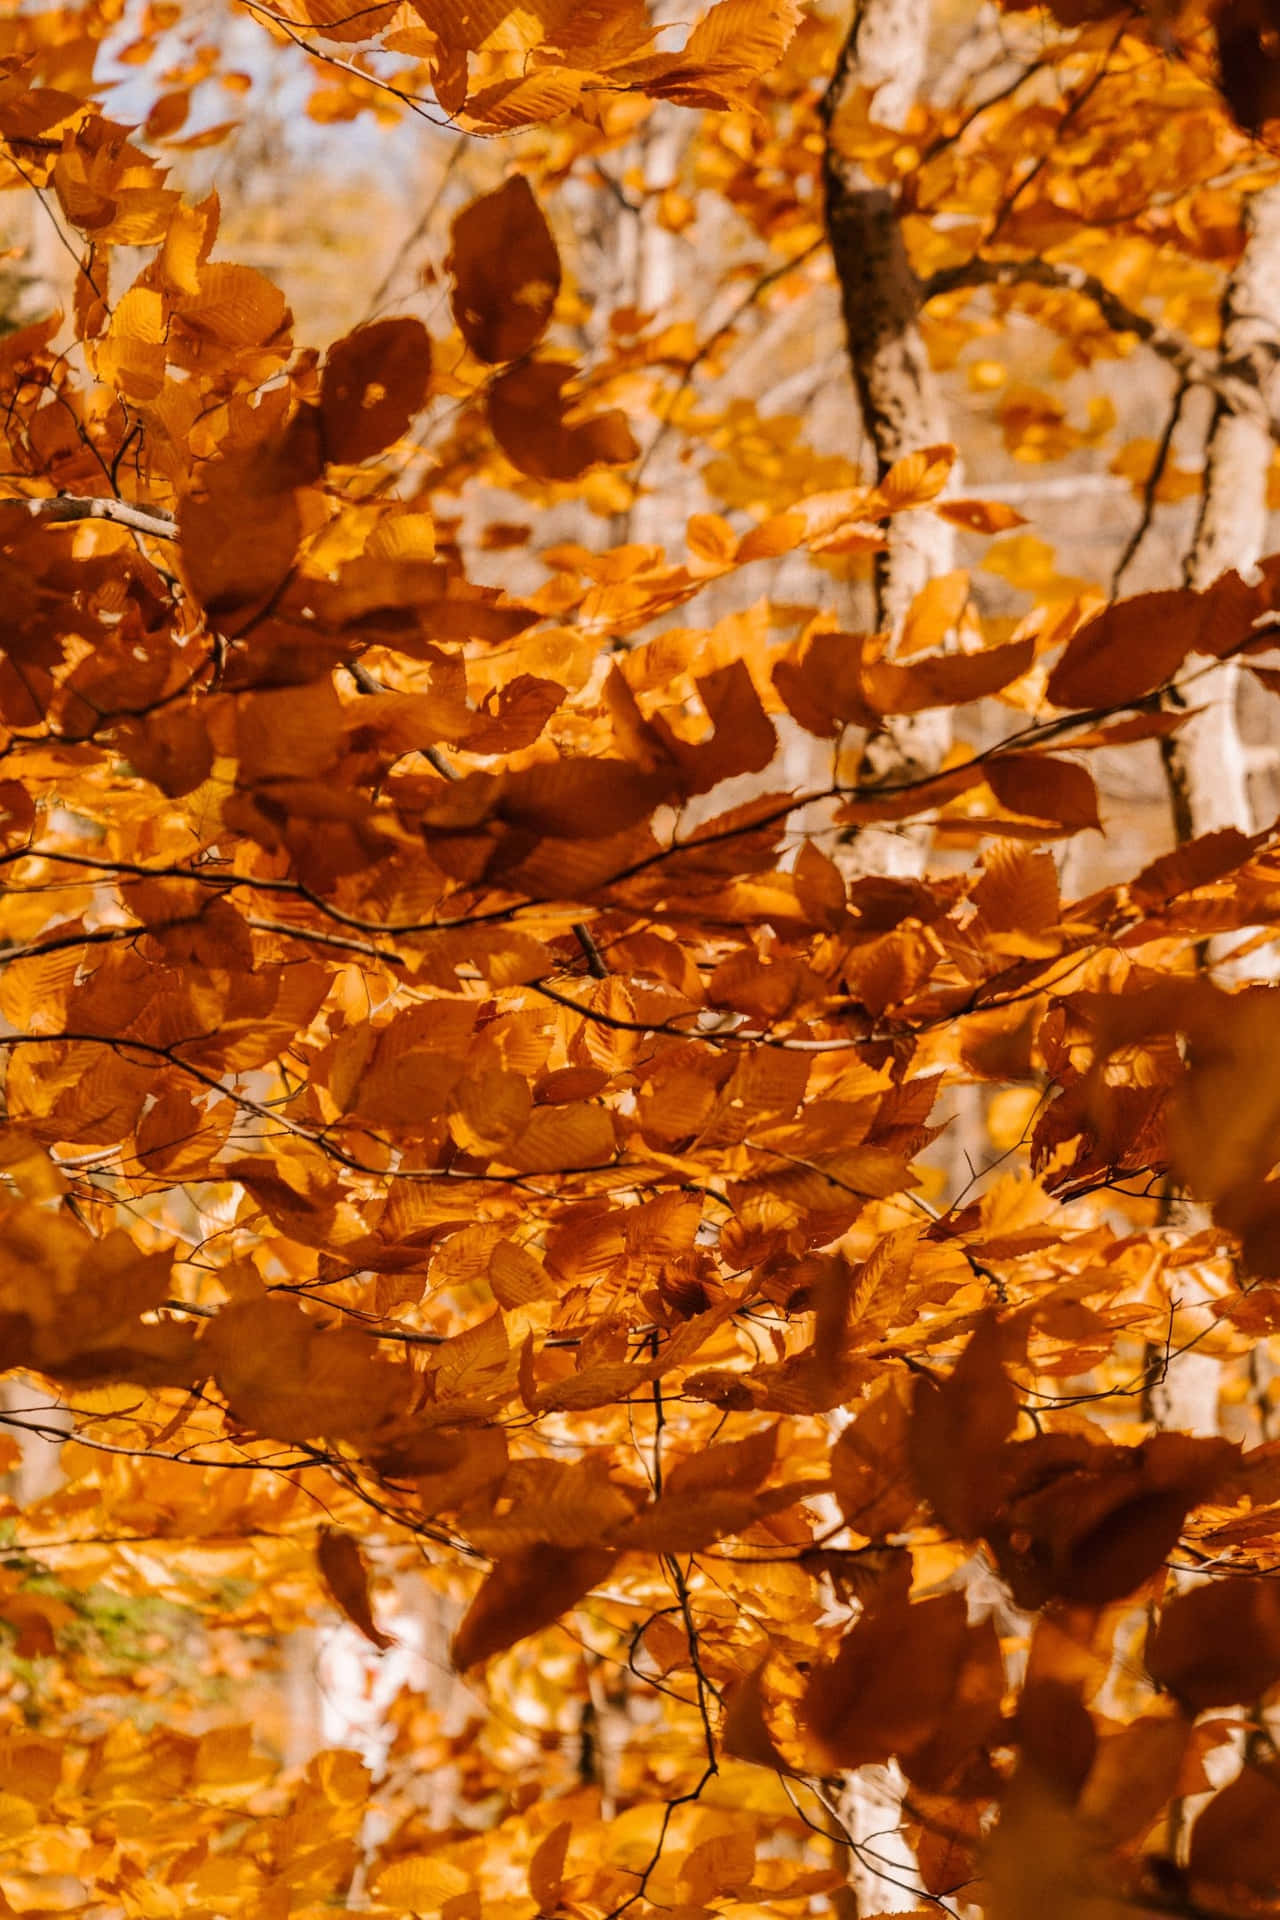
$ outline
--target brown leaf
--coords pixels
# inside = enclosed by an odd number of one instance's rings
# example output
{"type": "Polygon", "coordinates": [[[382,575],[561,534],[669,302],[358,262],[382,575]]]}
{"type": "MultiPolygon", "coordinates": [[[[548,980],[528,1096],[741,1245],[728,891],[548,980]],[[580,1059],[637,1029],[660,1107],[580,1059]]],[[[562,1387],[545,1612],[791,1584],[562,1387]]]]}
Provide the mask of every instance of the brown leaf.
{"type": "Polygon", "coordinates": [[[1193,644],[1199,620],[1195,601],[1185,589],[1170,589],[1146,593],[1108,607],[1076,631],[1049,677],[1046,692],[1056,706],[1080,708],[1109,707],[1142,697],[1164,684],[1178,668],[1193,644]]]}
{"type": "Polygon", "coordinates": [[[988,697],[1022,676],[1034,661],[1034,639],[1027,639],[981,652],[940,654],[903,663],[881,661],[863,666],[862,682],[869,704],[882,714],[908,714],[934,707],[958,705],[988,697]]]}
{"type": "Polygon", "coordinates": [[[357,328],[329,349],[321,381],[321,412],[326,460],[350,466],[362,462],[400,438],[425,402],[431,375],[431,344],[425,328],[414,318],[390,318],[357,328]]]}
{"type": "Polygon", "coordinates": [[[1130,884],[1130,894],[1145,910],[1161,906],[1180,894],[1208,884],[1238,869],[1252,852],[1254,843],[1238,829],[1228,827],[1202,835],[1157,858],[1144,867],[1130,884]]]}
{"type": "Polygon", "coordinates": [[[340,1609],[367,1640],[381,1651],[394,1644],[392,1637],[378,1628],[373,1615],[367,1569],[359,1544],[353,1536],[336,1528],[325,1527],[320,1530],[317,1551],[318,1565],[328,1591],[340,1609]]]}
{"type": "Polygon", "coordinates": [[[793,1771],[777,1747],[768,1717],[769,1702],[765,1690],[767,1662],[763,1662],[735,1684],[725,1697],[725,1711],[721,1729],[721,1746],[724,1753],[745,1762],[781,1773],[793,1771]]]}
{"type": "Polygon", "coordinates": [[[665,1473],[663,1483],[664,1495],[684,1495],[706,1492],[753,1489],[761,1484],[773,1466],[776,1457],[779,1429],[775,1423],[741,1440],[718,1444],[680,1460],[665,1473]]]}
{"type": "Polygon", "coordinates": [[[1168,1119],[1169,1150],[1174,1167],[1197,1197],[1216,1202],[1260,1182],[1273,1166],[1280,1150],[1280,1082],[1260,1065],[1273,1058],[1280,1031],[1280,1008],[1273,988],[1260,988],[1229,994],[1205,986],[1189,1006],[1185,1024],[1189,1038],[1186,1079],[1176,1091],[1168,1119]]]}
{"type": "Polygon", "coordinates": [[[1215,25],[1222,92],[1234,118],[1243,130],[1257,136],[1270,120],[1280,117],[1280,52],[1275,43],[1275,15],[1267,0],[1226,0],[1216,11],[1215,25]]]}
{"type": "Polygon", "coordinates": [[[1248,1889],[1271,1903],[1280,1874],[1280,1784],[1273,1772],[1254,1765],[1249,1765],[1204,1807],[1192,1827],[1188,1865],[1193,1880],[1207,1880],[1221,1886],[1248,1889]]]}
{"type": "Polygon", "coordinates": [[[915,1381],[908,1451],[917,1483],[941,1522],[961,1538],[974,1539],[983,1533],[1001,1503],[1004,1447],[1018,1419],[1018,1395],[1005,1370],[1006,1359],[1017,1357],[1022,1344],[1013,1330],[1003,1329],[994,1312],[983,1315],[951,1375],[941,1381],[921,1375],[915,1381]]]}
{"type": "Polygon", "coordinates": [[[662,1554],[696,1553],[723,1537],[740,1534],[768,1516],[788,1510],[809,1495],[821,1491],[823,1482],[813,1480],[756,1490],[743,1487],[698,1487],[665,1493],[612,1535],[619,1548],[662,1554]]]}
{"type": "Polygon", "coordinates": [[[1047,696],[1055,705],[1074,708],[1115,707],[1144,697],[1168,682],[1191,650],[1221,657],[1246,636],[1257,609],[1256,597],[1236,573],[1223,575],[1208,592],[1197,594],[1185,588],[1153,591],[1113,604],[1077,629],[1047,682],[1047,696]]]}
{"type": "Polygon", "coordinates": [[[452,1644],[452,1658],[461,1672],[494,1656],[524,1638],[547,1627],[578,1602],[609,1573],[616,1557],[612,1550],[598,1547],[568,1549],[538,1543],[498,1559],[466,1612],[452,1644]]]}
{"type": "Polygon", "coordinates": [[[899,1382],[892,1378],[881,1385],[837,1439],[830,1458],[833,1492],[846,1521],[858,1532],[873,1540],[904,1529],[919,1505],[908,1453],[910,1419],[899,1382]]]}
{"type": "Polygon", "coordinates": [[[851,1768],[908,1756],[926,1745],[947,1718],[966,1654],[969,1632],[963,1595],[953,1593],[911,1604],[901,1583],[894,1581],[887,1596],[869,1607],[846,1636],[835,1659],[815,1669],[803,1700],[803,1719],[830,1767],[851,1768]]]}
{"type": "Polygon", "coordinates": [[[1266,1578],[1239,1576],[1210,1581],[1172,1599],[1163,1607],[1148,1643],[1146,1663],[1153,1680],[1170,1691],[1194,1714],[1212,1707],[1252,1703],[1280,1680],[1280,1591],[1266,1578]]]}
{"type": "Polygon", "coordinates": [[[1079,1809],[1094,1828],[1116,1845],[1142,1836],[1178,1792],[1192,1730],[1188,1720],[1181,1715],[1170,1713],[1146,1715],[1101,1741],[1079,1798],[1079,1809]]]}
{"type": "Polygon", "coordinates": [[[982,771],[997,800],[1012,812],[1071,831],[1100,827],[1094,782],[1086,770],[1074,762],[1036,753],[996,754],[983,763],[982,771]]]}
{"type": "Polygon", "coordinates": [[[712,739],[693,744],[683,740],[658,719],[653,726],[675,764],[682,769],[684,790],[689,794],[707,793],[721,781],[741,774],[762,772],[772,760],[778,746],[774,728],[765,714],[746,664],[736,661],[697,679],[698,690],[715,730],[712,739]]]}
{"type": "Polygon", "coordinates": [[[1019,1605],[1032,1610],[1053,1597],[1088,1606],[1102,1606],[1133,1593],[1161,1569],[1180,1536],[1189,1510],[1207,1497],[1237,1451],[1226,1441],[1162,1432],[1137,1448],[1099,1446],[1066,1434],[1042,1435],[1013,1449],[1007,1469],[1012,1483],[998,1522],[989,1523],[986,1536],[1019,1605]]]}
{"type": "Polygon", "coordinates": [[[488,393],[488,419],[496,441],[513,466],[536,479],[562,482],[578,478],[594,466],[624,464],[637,457],[639,450],[623,413],[615,410],[583,416],[573,402],[564,400],[564,390],[576,372],[568,363],[533,360],[510,369],[495,379],[488,393]]]}
{"type": "Polygon", "coordinates": [[[999,1822],[986,1847],[983,1868],[988,1920],[1107,1920],[1130,1920],[1132,1904],[1110,1890],[1105,1854],[1096,1836],[1074,1807],[1034,1770],[1021,1770],[1003,1795],[999,1822]]]}
{"type": "Polygon", "coordinates": [[[453,277],[452,306],[456,322],[473,354],[490,365],[515,360],[528,352],[542,337],[552,313],[561,283],[561,266],[557,246],[525,176],[516,173],[498,190],[471,202],[454,220],[447,268],[453,277]]]}

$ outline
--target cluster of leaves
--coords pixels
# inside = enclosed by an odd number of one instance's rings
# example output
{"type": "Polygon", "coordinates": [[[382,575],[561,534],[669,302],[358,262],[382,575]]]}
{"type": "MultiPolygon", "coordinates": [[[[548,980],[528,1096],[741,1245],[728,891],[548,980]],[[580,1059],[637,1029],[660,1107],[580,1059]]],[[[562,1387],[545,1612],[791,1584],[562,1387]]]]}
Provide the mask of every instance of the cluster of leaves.
{"type": "MultiPolygon", "coordinates": [[[[1186,1347],[1237,1369],[1278,1325],[1280,1100],[1259,1065],[1275,1049],[1275,989],[1218,984],[1195,963],[1206,940],[1270,943],[1280,922],[1280,841],[1218,832],[1066,902],[1049,845],[1100,825],[1089,754],[1168,738],[1217,664],[1235,659],[1270,689],[1280,569],[1138,600],[1060,599],[949,651],[958,579],[921,594],[898,645],[788,602],[685,629],[672,618],[708,587],[797,554],[850,574],[912,513],[938,513],[980,539],[1017,523],[1007,507],[947,493],[954,450],[922,447],[873,484],[788,458],[734,462],[751,417],[685,406],[706,342],[677,350],[632,314],[588,375],[562,350],[569,275],[542,205],[545,182],[620,142],[656,99],[710,111],[697,164],[786,269],[813,252],[814,111],[832,31],[786,6],[721,0],[668,52],[642,6],[338,10],[310,0],[271,19],[321,49],[329,117],[390,96],[486,133],[551,121],[506,180],[452,220],[447,328],[375,319],[320,352],[296,345],[286,299],[263,273],[217,259],[218,202],[186,203],[151,152],[178,108],[140,137],[99,110],[88,75],[111,8],[7,22],[0,136],[15,179],[40,192],[79,256],[71,352],[56,314],[0,340],[4,1117],[0,1132],[0,1367],[53,1384],[75,1420],[64,1485],[14,1524],[79,1580],[159,1593],[246,1635],[286,1629],[331,1602],[378,1648],[388,1639],[370,1569],[420,1565],[455,1612],[454,1664],[491,1681],[487,1712],[463,1728],[406,1694],[387,1780],[336,1751],[284,1778],[245,1729],[8,1731],[0,1744],[1,1893],[17,1910],[301,1914],[340,1902],[443,1915],[794,1913],[844,1882],[850,1848],[829,1776],[895,1759],[922,1901],[979,1900],[996,1918],[1152,1906],[1266,1912],[1280,1871],[1280,1775],[1260,1705],[1280,1682],[1280,1449],[1150,1430],[1150,1388],[1186,1347]],[[578,493],[616,507],[651,417],[715,447],[739,488],[684,528],[684,551],[545,543],[543,583],[520,593],[478,583],[448,502],[495,483],[539,509],[578,493]],[[860,767],[859,744],[890,718],[996,702],[997,743],[884,785],[860,767]],[[960,1088],[1015,1112],[1010,1165],[942,1193],[946,1124],[960,1088]],[[949,854],[927,879],[859,871],[858,833],[905,827],[949,854]],[[977,1554],[1000,1578],[1003,1610],[971,1616],[964,1589],[977,1554]],[[456,1786],[443,1823],[405,1783],[435,1768],[456,1786]],[[802,790],[776,771],[783,724],[816,771],[802,790]],[[625,1728],[605,1779],[598,1724],[613,1709],[625,1728]],[[1218,1786],[1173,1849],[1170,1811],[1218,1786]]],[[[1211,86],[1209,24],[1175,23],[1192,68],[1174,89],[1148,30],[1106,18],[1073,25],[981,116],[922,113],[909,141],[864,121],[837,129],[874,176],[910,182],[922,268],[991,265],[1051,241],[1142,275],[1193,318],[1239,244],[1240,183],[1212,184],[1234,152],[1268,175],[1211,86]],[[1012,196],[1000,185],[1015,144],[1030,163],[1012,196]]],[[[19,1637],[65,1624],[16,1576],[0,1604],[19,1637]]],[[[1046,296],[1037,315],[1084,352],[1079,283],[1046,296]]],[[[1070,436],[1023,395],[1010,437],[1060,448],[1070,436]]],[[[967,343],[958,296],[934,332],[967,343]]]]}

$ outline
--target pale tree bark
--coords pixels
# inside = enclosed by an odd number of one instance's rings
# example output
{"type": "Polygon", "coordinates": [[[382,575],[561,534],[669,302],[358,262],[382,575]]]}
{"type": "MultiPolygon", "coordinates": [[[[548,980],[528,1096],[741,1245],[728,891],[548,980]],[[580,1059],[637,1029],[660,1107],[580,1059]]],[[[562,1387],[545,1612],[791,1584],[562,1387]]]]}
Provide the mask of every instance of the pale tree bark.
{"type": "MultiPolygon", "coordinates": [[[[904,122],[921,84],[928,41],[929,0],[860,0],[822,104],[826,225],[844,318],[850,370],[880,478],[899,458],[946,440],[946,416],[920,327],[920,285],[906,252],[897,193],[868,179],[858,163],[840,151],[839,113],[860,87],[874,90],[874,118],[890,127],[904,122]]],[[[896,515],[888,525],[888,544],[875,563],[876,622],[891,635],[899,631],[914,598],[930,579],[954,565],[954,535],[946,522],[927,510],[896,515]]],[[[866,781],[895,781],[935,771],[950,744],[950,716],[940,710],[909,718],[892,718],[866,743],[860,775],[866,781]]],[[[853,865],[863,871],[918,872],[924,855],[918,835],[880,832],[860,833],[853,865]]]]}
{"type": "MultiPolygon", "coordinates": [[[[1200,514],[1183,573],[1188,586],[1201,590],[1230,568],[1248,574],[1265,550],[1268,523],[1267,480],[1274,445],[1268,422],[1280,398],[1280,190],[1273,187],[1256,195],[1247,209],[1247,245],[1224,293],[1221,352],[1226,372],[1256,387],[1264,404],[1255,415],[1230,409],[1219,399],[1210,428],[1200,514]]],[[[1252,831],[1246,756],[1236,720],[1240,668],[1228,662],[1206,683],[1202,711],[1169,741],[1165,757],[1176,830],[1181,841],[1225,826],[1252,831]]]]}
{"type": "MultiPolygon", "coordinates": [[[[824,160],[827,229],[841,300],[852,375],[880,477],[900,457],[946,439],[946,417],[919,326],[920,284],[905,250],[898,197],[892,189],[868,181],[858,164],[839,152],[837,115],[860,87],[874,90],[874,118],[890,127],[903,123],[919,89],[927,41],[928,0],[862,0],[842,49],[821,109],[827,132],[824,160]]],[[[889,547],[878,558],[876,573],[877,614],[887,629],[900,625],[916,593],[936,574],[951,567],[954,548],[952,529],[934,513],[919,511],[896,516],[891,523],[889,547]]]]}
{"type": "MultiPolygon", "coordinates": [[[[633,219],[622,228],[626,251],[623,280],[628,300],[643,313],[668,316],[676,305],[680,286],[680,239],[653,217],[633,219]]],[[[621,532],[627,541],[663,546],[675,534],[677,550],[682,549],[684,520],[692,508],[692,475],[684,468],[647,474],[645,488],[634,501],[621,532]]],[[[682,108],[657,106],[637,142],[636,161],[651,191],[665,188],[677,182],[689,135],[682,108]]]]}
{"type": "MultiPolygon", "coordinates": [[[[826,227],[844,318],[849,365],[867,436],[873,445],[878,479],[900,458],[947,439],[945,414],[920,327],[920,286],[905,249],[898,194],[868,179],[858,163],[840,151],[839,111],[862,87],[874,91],[873,116],[888,127],[903,124],[921,87],[927,51],[931,0],[855,0],[854,16],[822,103],[826,227]]],[[[901,1830],[904,1783],[896,1766],[863,1768],[841,1780],[834,1805],[852,1844],[847,1893],[832,1906],[842,1916],[909,1910],[917,1905],[915,1861],[901,1830]]],[[[877,624],[894,642],[914,598],[930,579],[953,566],[953,536],[947,524],[930,512],[909,512],[890,520],[887,547],[877,558],[874,585],[877,624]]],[[[907,719],[892,718],[865,743],[859,775],[865,781],[895,781],[936,770],[950,742],[950,717],[942,710],[907,719]]],[[[843,863],[854,872],[919,873],[926,845],[919,835],[863,829],[855,837],[843,863]]]]}
{"type": "MultiPolygon", "coordinates": [[[[1268,422],[1280,398],[1280,188],[1257,193],[1246,212],[1246,247],[1224,293],[1221,352],[1225,371],[1255,386],[1264,405],[1255,413],[1234,411],[1219,399],[1210,426],[1200,513],[1183,572],[1187,586],[1202,590],[1230,568],[1248,574],[1265,551],[1268,525],[1267,484],[1274,441],[1268,422]]],[[[1176,835],[1181,842],[1224,827],[1252,832],[1247,757],[1237,722],[1240,667],[1229,661],[1195,689],[1200,712],[1162,746],[1176,835]]],[[[1148,1396],[1150,1415],[1159,1426],[1208,1435],[1219,1430],[1220,1363],[1211,1357],[1188,1350],[1161,1368],[1148,1396]]],[[[1184,1294],[1184,1308],[1206,1310],[1187,1315],[1187,1322],[1202,1323],[1208,1310],[1208,1295],[1202,1287],[1184,1294]]],[[[1174,1345],[1190,1334],[1191,1324],[1174,1328],[1174,1345]]]]}

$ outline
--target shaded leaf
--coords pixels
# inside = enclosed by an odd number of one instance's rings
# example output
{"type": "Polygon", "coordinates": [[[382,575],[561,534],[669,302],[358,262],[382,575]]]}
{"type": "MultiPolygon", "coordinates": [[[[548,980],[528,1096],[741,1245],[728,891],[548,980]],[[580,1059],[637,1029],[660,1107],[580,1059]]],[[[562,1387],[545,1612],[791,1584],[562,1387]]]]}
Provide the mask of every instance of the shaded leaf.
{"type": "Polygon", "coordinates": [[[505,1650],[518,1641],[551,1625],[607,1576],[616,1556],[610,1549],[595,1547],[566,1549],[540,1543],[498,1559],[464,1616],[452,1644],[452,1658],[462,1672],[505,1650]]]}
{"type": "Polygon", "coordinates": [[[514,360],[528,352],[541,338],[553,310],[561,282],[560,258],[553,237],[525,176],[514,173],[499,190],[471,202],[454,220],[448,268],[453,280],[451,300],[455,319],[471,351],[490,365],[514,360]]]}
{"type": "Polygon", "coordinates": [[[401,436],[425,402],[431,375],[431,346],[426,330],[417,319],[386,319],[358,328],[329,349],[321,379],[321,411],[326,459],[344,464],[356,464],[383,450],[401,436]]]}
{"type": "Polygon", "coordinates": [[[996,798],[1013,812],[1070,831],[1100,827],[1095,785],[1087,770],[1073,762],[1035,753],[998,754],[983,763],[983,773],[996,798]]]}
{"type": "Polygon", "coordinates": [[[1171,1599],[1163,1606],[1147,1645],[1147,1671],[1193,1713],[1213,1707],[1252,1703],[1280,1680],[1280,1592],[1268,1581],[1243,1578],[1209,1582],[1171,1599]]]}
{"type": "Polygon", "coordinates": [[[326,1586],[337,1605],[368,1641],[381,1651],[393,1644],[392,1638],[377,1627],[372,1610],[367,1569],[357,1539],[338,1528],[326,1527],[320,1530],[317,1552],[318,1564],[326,1586]]]}
{"type": "Polygon", "coordinates": [[[1003,1485],[1004,1447],[1018,1419],[1018,1394],[1006,1371],[1006,1361],[1017,1357],[1021,1346],[1015,1332],[1003,1329],[995,1314],[984,1314],[952,1373],[941,1381],[920,1375],[914,1383],[908,1451],[918,1486],[944,1525],[963,1538],[979,1537],[1000,1505],[1003,1485]]]}
{"type": "Polygon", "coordinates": [[[640,452],[624,416],[619,410],[583,415],[572,401],[566,402],[563,391],[573,378],[576,370],[566,363],[534,360],[511,369],[495,379],[488,392],[488,417],[495,439],[505,455],[521,471],[541,480],[566,481],[578,478],[593,466],[626,464],[640,452]]]}

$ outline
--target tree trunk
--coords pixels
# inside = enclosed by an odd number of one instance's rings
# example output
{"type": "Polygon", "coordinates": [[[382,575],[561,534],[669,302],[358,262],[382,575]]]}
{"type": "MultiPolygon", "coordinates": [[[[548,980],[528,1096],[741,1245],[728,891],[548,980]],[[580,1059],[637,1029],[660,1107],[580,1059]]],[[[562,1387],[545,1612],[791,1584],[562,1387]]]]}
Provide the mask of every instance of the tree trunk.
{"type": "MultiPolygon", "coordinates": [[[[922,79],[927,41],[928,0],[860,0],[823,100],[825,217],[844,318],[850,369],[880,478],[903,456],[946,440],[946,418],[919,325],[920,286],[905,250],[898,197],[892,189],[869,181],[857,162],[840,152],[838,115],[860,86],[874,89],[874,116],[886,125],[902,124],[922,79]]],[[[916,594],[935,576],[953,565],[954,541],[950,526],[930,511],[897,514],[889,524],[887,548],[876,559],[875,596],[877,624],[892,636],[899,631],[916,594]]],[[[950,744],[950,717],[941,710],[909,718],[893,717],[867,741],[859,774],[864,781],[895,781],[935,771],[950,744]]],[[[919,872],[924,851],[918,835],[878,831],[859,834],[856,865],[862,871],[919,872]]]]}
{"type": "MultiPolygon", "coordinates": [[[[1201,590],[1230,568],[1248,573],[1265,550],[1268,523],[1267,482],[1274,443],[1264,420],[1229,411],[1219,401],[1210,424],[1200,516],[1183,571],[1187,585],[1201,590]]],[[[1162,746],[1178,842],[1224,827],[1252,831],[1246,756],[1236,717],[1240,668],[1228,661],[1196,690],[1202,710],[1162,746]]],[[[1255,382],[1270,410],[1280,397],[1278,317],[1280,313],[1280,188],[1256,194],[1247,211],[1247,245],[1224,293],[1221,350],[1225,370],[1255,382]]],[[[1191,1350],[1171,1359],[1147,1396],[1151,1416],[1158,1426],[1203,1434],[1218,1432],[1219,1361],[1191,1350]]],[[[1206,1304],[1202,1291],[1186,1295],[1185,1305],[1206,1304]]]]}
{"type": "MultiPolygon", "coordinates": [[[[1230,568],[1248,573],[1265,550],[1268,523],[1267,480],[1274,443],[1264,420],[1231,411],[1218,402],[1210,426],[1200,515],[1184,571],[1187,585],[1201,590],[1230,568]]],[[[1167,745],[1165,760],[1178,838],[1182,841],[1226,826],[1252,831],[1245,753],[1235,719],[1240,667],[1228,662],[1208,681],[1201,711],[1167,745]]],[[[1224,294],[1221,350],[1225,371],[1255,382],[1270,411],[1280,397],[1280,335],[1280,189],[1270,188],[1256,195],[1247,210],[1247,245],[1224,294]]]]}
{"type": "MultiPolygon", "coordinates": [[[[919,325],[920,288],[906,252],[897,193],[867,179],[857,162],[840,152],[838,115],[860,86],[874,90],[874,116],[883,125],[902,125],[924,78],[930,0],[856,0],[854,16],[822,103],[826,228],[841,301],[852,378],[880,479],[898,459],[947,438],[945,415],[919,325]]],[[[842,1917],[912,1909],[914,1861],[901,1833],[902,1779],[896,1767],[873,1767],[846,1777],[837,1794],[838,1813],[852,1843],[847,1894],[832,1907],[842,1917]]],[[[929,511],[894,516],[886,549],[877,556],[874,586],[877,624],[894,640],[918,591],[953,564],[953,536],[947,524],[929,511]]],[[[892,717],[865,742],[859,779],[894,782],[936,770],[950,744],[950,716],[941,710],[910,718],[892,717]]],[[[924,863],[925,839],[920,833],[862,829],[855,835],[846,864],[856,873],[919,873],[924,863]]]]}
{"type": "MultiPolygon", "coordinates": [[[[914,98],[922,75],[928,20],[927,0],[866,0],[857,9],[822,105],[827,138],[824,156],[826,225],[841,299],[851,371],[880,478],[902,456],[946,439],[946,418],[919,326],[919,283],[905,251],[898,200],[892,189],[868,182],[857,162],[839,152],[837,115],[859,86],[875,89],[875,119],[891,126],[903,122],[914,98]]],[[[948,524],[929,511],[897,515],[891,524],[889,546],[878,558],[876,572],[877,614],[886,629],[899,627],[914,597],[931,577],[952,566],[953,537],[948,524]]]]}

